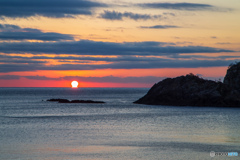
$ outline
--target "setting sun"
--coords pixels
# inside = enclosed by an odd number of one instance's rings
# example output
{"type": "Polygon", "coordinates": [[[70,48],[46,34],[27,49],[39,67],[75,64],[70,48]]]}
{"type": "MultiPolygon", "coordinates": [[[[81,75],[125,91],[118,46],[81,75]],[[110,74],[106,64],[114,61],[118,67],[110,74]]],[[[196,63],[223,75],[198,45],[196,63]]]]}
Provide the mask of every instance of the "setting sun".
{"type": "Polygon", "coordinates": [[[78,82],[77,81],[73,81],[71,82],[72,88],[78,88],[78,82]]]}

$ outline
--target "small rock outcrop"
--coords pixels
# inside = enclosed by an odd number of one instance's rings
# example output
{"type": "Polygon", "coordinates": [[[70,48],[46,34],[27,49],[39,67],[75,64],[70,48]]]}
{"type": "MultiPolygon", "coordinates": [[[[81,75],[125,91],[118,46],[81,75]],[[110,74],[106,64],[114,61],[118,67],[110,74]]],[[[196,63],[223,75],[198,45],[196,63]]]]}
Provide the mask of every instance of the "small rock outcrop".
{"type": "Polygon", "coordinates": [[[48,99],[47,101],[55,102],[62,103],[106,103],[102,101],[98,101],[86,100],[73,100],[71,101],[67,99],[48,99]]]}
{"type": "Polygon", "coordinates": [[[70,101],[66,99],[48,99],[47,101],[55,102],[64,103],[70,103],[70,101]]]}
{"type": "Polygon", "coordinates": [[[227,72],[227,74],[224,80],[224,83],[215,81],[202,79],[195,75],[191,74],[174,78],[168,78],[161,81],[153,86],[148,92],[145,96],[134,102],[139,104],[162,105],[185,106],[205,106],[228,107],[240,107],[240,62],[230,66],[227,72]]]}

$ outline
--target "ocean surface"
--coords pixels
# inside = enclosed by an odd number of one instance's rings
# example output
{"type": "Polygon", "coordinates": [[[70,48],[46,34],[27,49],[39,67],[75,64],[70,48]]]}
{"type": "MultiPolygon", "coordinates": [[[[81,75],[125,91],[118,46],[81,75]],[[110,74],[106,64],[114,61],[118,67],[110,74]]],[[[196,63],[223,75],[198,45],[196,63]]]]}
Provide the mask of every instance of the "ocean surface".
{"type": "Polygon", "coordinates": [[[217,156],[218,153],[235,152],[240,153],[240,109],[234,108],[198,107],[160,106],[133,104],[132,102],[138,99],[147,93],[148,89],[142,88],[80,88],[76,89],[68,88],[0,88],[0,160],[163,160],[224,159],[240,159],[240,156],[217,156]],[[63,98],[71,100],[77,99],[86,100],[96,100],[105,101],[105,104],[65,104],[45,101],[51,98],[63,98]],[[210,154],[211,150],[215,152],[215,157],[211,158],[210,154]]]}

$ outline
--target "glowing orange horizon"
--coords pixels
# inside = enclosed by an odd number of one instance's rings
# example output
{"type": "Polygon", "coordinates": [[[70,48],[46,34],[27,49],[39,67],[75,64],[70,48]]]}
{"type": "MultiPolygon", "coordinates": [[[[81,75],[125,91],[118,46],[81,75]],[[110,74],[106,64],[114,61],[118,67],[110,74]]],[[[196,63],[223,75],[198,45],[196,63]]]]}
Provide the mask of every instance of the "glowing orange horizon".
{"type": "Polygon", "coordinates": [[[107,69],[85,70],[45,70],[29,71],[5,73],[0,73],[0,75],[9,75],[30,76],[36,75],[40,76],[44,76],[54,78],[69,76],[93,77],[98,77],[111,76],[109,75],[120,77],[128,77],[132,76],[137,77],[148,76],[169,77],[174,77],[189,74],[187,73],[201,74],[205,77],[214,77],[225,76],[228,66],[224,66],[222,67],[210,67],[188,68],[169,68],[139,69],[107,69]]]}
{"type": "Polygon", "coordinates": [[[170,78],[188,74],[190,73],[197,74],[201,74],[203,78],[206,77],[212,77],[218,79],[225,76],[227,70],[227,66],[225,67],[217,67],[195,68],[173,68],[151,69],[110,69],[94,70],[72,71],[39,71],[23,72],[1,73],[0,75],[17,75],[22,77],[18,79],[0,79],[0,87],[68,87],[72,87],[71,82],[75,80],[79,81],[79,87],[83,88],[84,87],[128,87],[132,88],[139,87],[147,88],[151,87],[154,83],[135,83],[131,82],[127,83],[127,82],[123,83],[111,82],[93,82],[81,81],[75,77],[104,77],[108,76],[121,77],[135,77],[137,82],[138,77],[150,76],[154,76],[159,77],[159,81],[161,77],[170,77],[170,78]],[[50,78],[54,78],[49,80],[44,80],[28,79],[24,77],[24,76],[44,76],[50,78]],[[67,80],[60,78],[67,76],[73,76],[73,79],[67,80]]]}

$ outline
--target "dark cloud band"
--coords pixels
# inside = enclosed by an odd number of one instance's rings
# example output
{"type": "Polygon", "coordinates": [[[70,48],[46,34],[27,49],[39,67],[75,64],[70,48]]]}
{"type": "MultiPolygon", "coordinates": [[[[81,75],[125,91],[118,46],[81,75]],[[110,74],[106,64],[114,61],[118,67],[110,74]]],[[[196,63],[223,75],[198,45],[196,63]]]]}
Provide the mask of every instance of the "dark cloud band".
{"type": "Polygon", "coordinates": [[[213,8],[213,6],[212,5],[196,3],[145,3],[143,4],[139,4],[140,7],[146,8],[150,8],[165,9],[183,10],[205,10],[213,8]]]}
{"type": "Polygon", "coordinates": [[[153,42],[128,42],[122,43],[104,42],[100,42],[85,40],[80,41],[58,42],[44,42],[40,43],[34,42],[6,42],[0,43],[0,66],[0,72],[28,71],[43,70],[81,70],[104,69],[109,68],[113,69],[156,68],[175,68],[182,67],[188,68],[203,67],[226,66],[232,62],[232,61],[222,58],[215,59],[207,57],[197,57],[191,54],[194,53],[206,53],[211,54],[223,52],[235,52],[232,50],[220,49],[211,47],[199,46],[177,46],[173,43],[153,42]],[[58,61],[58,65],[46,65],[53,60],[58,61]],[[41,56],[41,54],[55,54],[55,57],[41,56]],[[33,54],[33,57],[24,57],[25,52],[33,54]],[[71,56],[65,57],[61,57],[61,54],[68,54],[71,56]],[[90,55],[100,55],[106,57],[93,57],[90,55]],[[8,55],[9,53],[20,54],[17,56],[8,55]],[[186,53],[183,56],[182,53],[186,53]],[[116,56],[114,57],[108,57],[110,56],[116,56]]]}
{"type": "Polygon", "coordinates": [[[181,28],[179,26],[169,25],[155,25],[153,26],[142,26],[139,28],[148,29],[163,29],[176,28],[181,28]]]}
{"type": "Polygon", "coordinates": [[[0,0],[0,16],[16,18],[17,17],[25,17],[38,16],[53,17],[57,18],[66,17],[70,17],[76,15],[88,15],[92,14],[91,9],[95,7],[102,7],[106,6],[106,4],[85,0],[0,0]]]}
{"type": "Polygon", "coordinates": [[[199,46],[175,46],[175,44],[170,44],[158,42],[129,42],[121,43],[105,42],[101,42],[85,40],[79,40],[81,41],[61,42],[45,42],[41,43],[33,42],[32,43],[28,42],[18,42],[13,43],[7,42],[0,43],[0,52],[5,53],[26,53],[24,52],[36,54],[43,53],[66,54],[89,55],[165,55],[185,53],[208,53],[229,52],[233,52],[232,50],[220,49],[211,47],[199,46]]]}
{"type": "Polygon", "coordinates": [[[155,61],[121,61],[112,63],[104,64],[98,65],[100,64],[94,64],[88,63],[90,64],[83,63],[85,64],[79,63],[80,64],[74,63],[69,63],[54,65],[47,65],[43,63],[16,63],[0,64],[0,72],[5,73],[11,72],[26,71],[47,70],[85,70],[106,69],[141,69],[162,68],[188,68],[209,67],[214,67],[227,66],[233,62],[235,61],[233,60],[197,60],[195,59],[185,60],[171,59],[173,60],[159,59],[155,61]]]}
{"type": "Polygon", "coordinates": [[[29,28],[22,28],[18,26],[14,25],[4,24],[0,24],[0,40],[33,40],[52,41],[69,40],[73,40],[73,36],[72,35],[56,33],[54,32],[42,32],[41,30],[29,28]]]}
{"type": "Polygon", "coordinates": [[[154,19],[161,18],[161,15],[157,15],[143,14],[139,14],[131,12],[125,12],[121,13],[123,12],[111,11],[105,10],[104,13],[100,14],[100,18],[101,18],[109,20],[123,20],[123,18],[127,18],[135,20],[145,20],[154,19]]]}

